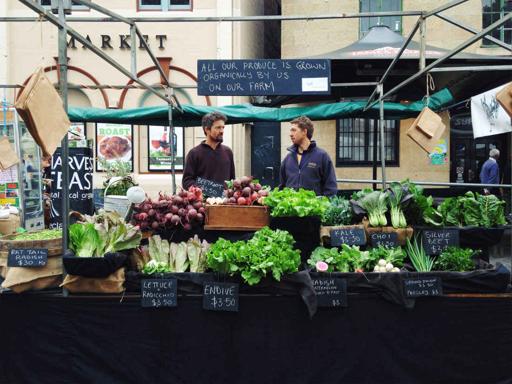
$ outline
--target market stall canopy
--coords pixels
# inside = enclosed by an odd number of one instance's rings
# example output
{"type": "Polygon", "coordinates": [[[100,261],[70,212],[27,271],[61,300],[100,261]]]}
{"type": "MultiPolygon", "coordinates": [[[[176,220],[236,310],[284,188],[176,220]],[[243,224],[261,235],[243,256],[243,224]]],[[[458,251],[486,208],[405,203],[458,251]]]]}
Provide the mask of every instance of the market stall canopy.
{"type": "MultiPolygon", "coordinates": [[[[331,59],[331,83],[378,82],[406,40],[405,37],[386,26],[373,26],[368,33],[358,41],[339,49],[313,56],[308,56],[307,59],[331,59]]],[[[463,71],[461,72],[449,72],[433,73],[436,89],[448,88],[456,100],[463,100],[474,95],[495,87],[503,83],[504,71],[481,71],[475,72],[463,71]]],[[[330,95],[322,96],[280,96],[271,98],[269,105],[274,106],[307,102],[349,99],[366,98],[373,92],[374,86],[358,87],[333,87],[330,95]]],[[[384,85],[385,91],[392,88],[419,71],[420,44],[412,39],[390,73],[384,85]]],[[[461,52],[444,62],[442,67],[457,66],[475,66],[512,64],[512,56],[490,56],[461,52]]],[[[393,100],[415,100],[426,94],[425,78],[423,77],[402,88],[393,96],[393,100]]],[[[450,52],[447,49],[426,45],[425,55],[427,65],[450,52]]]]}
{"type": "MultiPolygon", "coordinates": [[[[356,102],[341,102],[302,107],[278,108],[258,107],[248,104],[219,107],[187,105],[182,105],[183,112],[173,109],[173,125],[178,126],[201,126],[201,117],[207,113],[217,111],[226,115],[228,119],[227,124],[258,122],[286,122],[302,115],[306,115],[313,120],[330,120],[342,118],[370,116],[377,117],[379,113],[379,104],[375,105],[364,113],[365,101],[356,102]]],[[[169,125],[168,118],[168,106],[147,107],[124,110],[70,107],[68,113],[72,122],[97,122],[123,124],[148,125],[159,125],[164,126],[169,125]]],[[[408,104],[404,104],[388,102],[384,103],[385,115],[387,119],[401,119],[414,117],[425,107],[425,100],[421,100],[408,104]]],[[[454,101],[452,94],[446,88],[430,96],[429,107],[435,111],[451,105],[454,101]]]]}

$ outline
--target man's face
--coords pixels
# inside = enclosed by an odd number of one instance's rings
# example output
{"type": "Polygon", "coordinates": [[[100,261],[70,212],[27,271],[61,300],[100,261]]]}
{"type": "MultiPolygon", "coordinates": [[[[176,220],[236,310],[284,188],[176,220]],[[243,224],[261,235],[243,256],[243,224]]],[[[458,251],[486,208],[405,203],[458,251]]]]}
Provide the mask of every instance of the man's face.
{"type": "Polygon", "coordinates": [[[220,143],[224,142],[223,141],[223,136],[225,124],[226,123],[222,120],[216,120],[210,129],[206,129],[206,134],[211,140],[220,143]]]}
{"type": "Polygon", "coordinates": [[[307,131],[305,128],[304,130],[300,128],[297,124],[292,124],[290,130],[290,138],[293,144],[296,145],[301,145],[303,142],[307,137],[307,131]]]}

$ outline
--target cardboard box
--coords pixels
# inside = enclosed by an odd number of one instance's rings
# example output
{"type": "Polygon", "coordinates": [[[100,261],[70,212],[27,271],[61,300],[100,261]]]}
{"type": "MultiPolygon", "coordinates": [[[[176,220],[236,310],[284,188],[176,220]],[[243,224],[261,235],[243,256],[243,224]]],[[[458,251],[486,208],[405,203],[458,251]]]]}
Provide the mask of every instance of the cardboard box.
{"type": "Polygon", "coordinates": [[[509,83],[509,84],[496,94],[496,98],[499,103],[511,118],[512,118],[512,83],[509,83]]]}
{"type": "Polygon", "coordinates": [[[262,206],[249,206],[227,205],[206,205],[206,209],[205,230],[224,230],[247,231],[255,231],[269,225],[270,221],[268,207],[262,206]]]}
{"type": "Polygon", "coordinates": [[[427,107],[425,107],[418,116],[411,126],[407,131],[407,135],[417,143],[422,148],[428,153],[432,153],[446,129],[446,125],[442,121],[441,117],[427,107]]]}
{"type": "Polygon", "coordinates": [[[14,233],[15,233],[17,228],[20,227],[20,217],[17,215],[10,215],[8,219],[0,219],[0,234],[4,235],[8,235],[14,233]]]}

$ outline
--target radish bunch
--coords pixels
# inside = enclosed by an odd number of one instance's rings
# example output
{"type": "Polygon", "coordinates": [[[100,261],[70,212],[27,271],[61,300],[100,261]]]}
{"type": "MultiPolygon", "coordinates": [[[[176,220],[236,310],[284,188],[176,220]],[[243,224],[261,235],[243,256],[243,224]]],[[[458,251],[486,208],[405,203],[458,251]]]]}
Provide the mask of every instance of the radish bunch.
{"type": "Polygon", "coordinates": [[[203,197],[201,189],[193,186],[187,191],[183,190],[175,195],[170,195],[160,192],[158,199],[147,199],[134,207],[134,214],[132,218],[132,224],[139,226],[141,230],[162,230],[168,228],[174,228],[181,225],[186,230],[190,230],[194,226],[202,225],[204,221],[205,209],[202,201],[203,197]]]}
{"type": "Polygon", "coordinates": [[[252,177],[244,176],[239,179],[236,179],[226,183],[228,188],[224,191],[225,195],[224,203],[226,204],[249,205],[256,204],[261,204],[262,198],[268,195],[268,190],[262,188],[261,184],[257,182],[254,182],[252,177]]]}

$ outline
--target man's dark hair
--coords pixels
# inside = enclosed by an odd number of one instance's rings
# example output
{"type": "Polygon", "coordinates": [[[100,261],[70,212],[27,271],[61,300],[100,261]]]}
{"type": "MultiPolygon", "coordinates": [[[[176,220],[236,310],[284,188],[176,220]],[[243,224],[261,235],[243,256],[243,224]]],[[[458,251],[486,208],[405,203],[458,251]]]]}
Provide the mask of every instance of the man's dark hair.
{"type": "Polygon", "coordinates": [[[291,121],[290,123],[293,124],[297,125],[300,129],[305,130],[307,130],[307,138],[311,140],[313,136],[314,131],[314,127],[312,121],[306,116],[301,116],[291,121]]]}
{"type": "Polygon", "coordinates": [[[203,116],[202,120],[202,124],[203,130],[206,136],[206,129],[211,129],[211,128],[215,121],[222,120],[225,122],[227,121],[227,117],[223,114],[219,112],[212,112],[203,116]]]}

